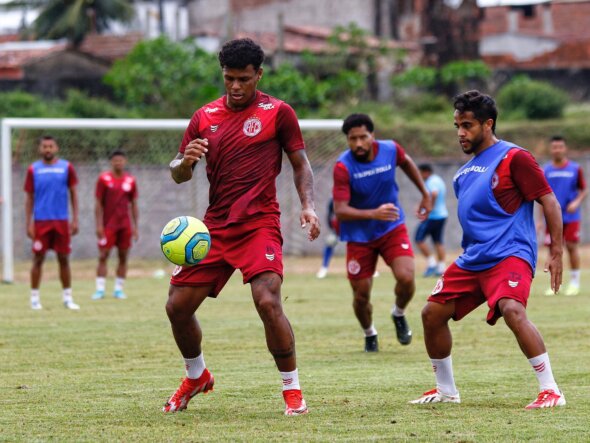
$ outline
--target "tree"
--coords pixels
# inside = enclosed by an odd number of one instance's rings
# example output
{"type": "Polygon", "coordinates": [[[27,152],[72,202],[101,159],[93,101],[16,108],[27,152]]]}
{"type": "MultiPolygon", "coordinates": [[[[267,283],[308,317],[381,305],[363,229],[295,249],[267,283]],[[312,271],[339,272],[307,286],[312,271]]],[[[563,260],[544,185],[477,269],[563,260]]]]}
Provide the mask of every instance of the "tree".
{"type": "Polygon", "coordinates": [[[133,18],[134,10],[130,2],[126,0],[14,0],[2,6],[6,9],[41,8],[41,12],[34,22],[25,31],[32,34],[36,39],[54,39],[65,38],[75,47],[79,46],[87,34],[94,32],[101,32],[109,28],[111,22],[116,21],[128,22],[133,18]]]}

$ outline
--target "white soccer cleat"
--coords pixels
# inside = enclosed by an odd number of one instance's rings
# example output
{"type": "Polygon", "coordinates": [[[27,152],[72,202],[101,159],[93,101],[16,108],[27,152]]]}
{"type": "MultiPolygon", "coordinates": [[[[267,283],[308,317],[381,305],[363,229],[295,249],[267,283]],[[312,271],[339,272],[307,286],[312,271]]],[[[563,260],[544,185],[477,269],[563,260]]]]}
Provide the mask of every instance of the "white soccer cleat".
{"type": "Polygon", "coordinates": [[[566,289],[565,294],[565,296],[575,296],[579,295],[580,291],[580,290],[579,286],[575,285],[570,283],[566,289]]]}
{"type": "Polygon", "coordinates": [[[537,399],[525,407],[525,409],[530,409],[549,408],[557,406],[565,406],[566,402],[565,398],[562,392],[552,390],[551,388],[547,390],[541,391],[538,395],[537,399]]]}
{"type": "Polygon", "coordinates": [[[328,273],[328,268],[326,267],[321,267],[316,274],[316,276],[318,279],[322,279],[326,277],[328,273]]]}
{"type": "Polygon", "coordinates": [[[64,302],[64,306],[66,309],[73,310],[80,310],[80,306],[75,303],[72,301],[66,301],[64,302]]]}
{"type": "Polygon", "coordinates": [[[408,402],[411,404],[419,404],[442,403],[460,403],[460,396],[458,392],[456,395],[448,395],[443,393],[435,389],[425,392],[422,396],[415,400],[408,402]]]}
{"type": "Polygon", "coordinates": [[[42,306],[39,300],[31,300],[31,309],[34,310],[42,310],[42,306]]]}

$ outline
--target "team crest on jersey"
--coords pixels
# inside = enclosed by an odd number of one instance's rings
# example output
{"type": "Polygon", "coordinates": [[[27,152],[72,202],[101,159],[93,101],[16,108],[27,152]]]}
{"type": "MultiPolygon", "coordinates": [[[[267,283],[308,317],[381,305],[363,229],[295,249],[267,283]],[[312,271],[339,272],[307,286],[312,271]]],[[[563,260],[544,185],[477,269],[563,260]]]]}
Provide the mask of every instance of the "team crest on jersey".
{"type": "Polygon", "coordinates": [[[499,177],[497,173],[494,173],[493,177],[492,178],[491,185],[492,189],[495,189],[499,183],[499,177]]]}
{"type": "Polygon", "coordinates": [[[122,184],[122,190],[125,192],[130,192],[132,188],[132,186],[130,182],[126,181],[122,184]]]}
{"type": "Polygon", "coordinates": [[[439,278],[433,290],[432,291],[431,295],[434,295],[440,293],[442,290],[444,285],[443,282],[443,277],[439,278]]]}
{"type": "Polygon", "coordinates": [[[33,244],[33,250],[37,252],[42,250],[43,249],[43,245],[41,241],[39,240],[35,240],[33,244]]]}
{"type": "Polygon", "coordinates": [[[253,137],[260,133],[262,128],[262,124],[260,120],[256,117],[251,117],[244,122],[243,128],[243,132],[246,136],[253,137]]]}
{"type": "Polygon", "coordinates": [[[361,271],[361,267],[359,262],[355,259],[351,259],[348,263],[347,265],[347,269],[350,275],[356,275],[361,271]]]}

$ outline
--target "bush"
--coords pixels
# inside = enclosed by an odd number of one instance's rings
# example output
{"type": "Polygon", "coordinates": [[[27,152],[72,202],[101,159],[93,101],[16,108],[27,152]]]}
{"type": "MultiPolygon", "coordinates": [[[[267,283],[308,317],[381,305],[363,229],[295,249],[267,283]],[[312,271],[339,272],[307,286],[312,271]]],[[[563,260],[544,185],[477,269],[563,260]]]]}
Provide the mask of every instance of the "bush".
{"type": "Polygon", "coordinates": [[[7,117],[19,117],[23,118],[40,117],[64,117],[63,113],[58,110],[59,106],[55,106],[49,101],[43,98],[26,92],[18,91],[0,93],[0,116],[7,117]]]}
{"type": "Polygon", "coordinates": [[[529,119],[541,119],[558,118],[562,116],[565,107],[568,103],[568,97],[565,92],[545,82],[535,81],[524,76],[520,76],[515,78],[501,88],[497,96],[497,99],[501,112],[513,117],[518,116],[522,116],[529,119]]]}
{"type": "Polygon", "coordinates": [[[451,114],[452,108],[447,98],[441,95],[424,93],[420,94],[416,94],[403,101],[401,107],[404,114],[408,117],[420,116],[420,115],[432,113],[444,113],[451,114]]]}

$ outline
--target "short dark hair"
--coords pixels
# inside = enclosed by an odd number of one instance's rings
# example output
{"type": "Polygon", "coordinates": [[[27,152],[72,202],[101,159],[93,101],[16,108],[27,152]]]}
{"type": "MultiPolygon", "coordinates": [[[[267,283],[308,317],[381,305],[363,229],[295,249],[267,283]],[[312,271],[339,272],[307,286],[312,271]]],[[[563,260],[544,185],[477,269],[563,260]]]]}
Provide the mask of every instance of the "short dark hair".
{"type": "Polygon", "coordinates": [[[221,68],[245,69],[248,65],[252,65],[255,71],[258,71],[265,58],[264,52],[261,47],[252,40],[248,38],[242,38],[229,41],[224,44],[219,53],[218,56],[221,68]]]}
{"type": "Polygon", "coordinates": [[[479,121],[482,125],[488,119],[493,119],[492,131],[495,132],[497,116],[498,114],[496,104],[492,97],[477,90],[471,90],[454,97],[453,106],[460,113],[473,112],[475,119],[479,121]]]}
{"type": "Polygon", "coordinates": [[[355,113],[357,114],[352,114],[347,117],[344,121],[342,127],[342,132],[347,135],[350,130],[355,127],[359,127],[364,126],[366,127],[368,131],[372,133],[374,130],[374,126],[373,122],[369,116],[365,114],[355,113]]]}
{"type": "Polygon", "coordinates": [[[119,149],[115,150],[114,150],[109,154],[108,158],[109,160],[116,156],[119,156],[126,157],[126,155],[124,151],[119,149]]]}
{"type": "Polygon", "coordinates": [[[563,136],[559,135],[553,135],[550,139],[551,142],[560,141],[565,143],[565,138],[563,136]]]}
{"type": "Polygon", "coordinates": [[[432,173],[433,171],[432,165],[429,163],[421,163],[420,165],[419,163],[418,169],[421,171],[432,173]]]}
{"type": "Polygon", "coordinates": [[[56,139],[52,136],[47,134],[45,135],[43,135],[38,138],[38,144],[42,144],[40,143],[44,141],[52,140],[57,143],[56,139]]]}

